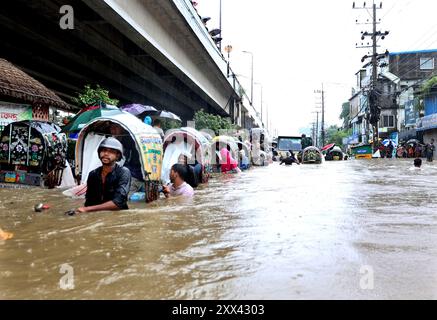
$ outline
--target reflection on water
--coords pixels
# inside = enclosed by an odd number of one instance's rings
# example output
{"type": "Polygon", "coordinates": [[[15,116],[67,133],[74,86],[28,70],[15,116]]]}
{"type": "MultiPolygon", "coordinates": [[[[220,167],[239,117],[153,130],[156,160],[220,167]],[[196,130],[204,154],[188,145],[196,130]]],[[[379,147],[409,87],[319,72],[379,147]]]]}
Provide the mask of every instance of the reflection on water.
{"type": "Polygon", "coordinates": [[[36,190],[32,191],[0,190],[0,227],[14,233],[14,239],[0,242],[0,298],[44,298],[183,299],[349,299],[436,298],[437,288],[437,190],[434,186],[437,175],[437,166],[425,164],[423,171],[410,171],[411,161],[382,159],[371,161],[356,161],[325,163],[321,165],[284,167],[277,164],[251,170],[240,175],[216,178],[200,188],[191,202],[176,200],[161,200],[150,205],[136,204],[127,212],[86,214],[73,217],[63,216],[64,211],[81,205],[80,201],[65,198],[59,191],[36,190]],[[59,283],[64,274],[59,272],[62,264],[73,266],[75,289],[61,290],[59,283]],[[372,267],[374,275],[374,290],[364,290],[359,286],[363,276],[359,270],[364,266],[372,267]],[[49,203],[52,208],[42,213],[33,213],[33,206],[39,202],[49,203]]]}

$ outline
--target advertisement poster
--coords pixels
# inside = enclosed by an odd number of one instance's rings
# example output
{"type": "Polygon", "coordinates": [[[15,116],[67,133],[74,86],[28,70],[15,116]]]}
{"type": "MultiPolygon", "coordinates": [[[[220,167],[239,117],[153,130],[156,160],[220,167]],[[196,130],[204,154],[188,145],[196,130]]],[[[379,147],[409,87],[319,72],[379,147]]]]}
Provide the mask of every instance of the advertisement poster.
{"type": "Polygon", "coordinates": [[[405,103],[405,126],[407,127],[411,127],[416,125],[416,121],[419,117],[419,113],[417,110],[416,111],[414,106],[415,104],[415,100],[411,100],[405,103]]]}
{"type": "Polygon", "coordinates": [[[161,177],[162,157],[163,153],[161,139],[153,135],[144,134],[136,136],[137,141],[141,147],[143,161],[145,168],[144,168],[149,174],[151,180],[159,181],[161,177]]]}

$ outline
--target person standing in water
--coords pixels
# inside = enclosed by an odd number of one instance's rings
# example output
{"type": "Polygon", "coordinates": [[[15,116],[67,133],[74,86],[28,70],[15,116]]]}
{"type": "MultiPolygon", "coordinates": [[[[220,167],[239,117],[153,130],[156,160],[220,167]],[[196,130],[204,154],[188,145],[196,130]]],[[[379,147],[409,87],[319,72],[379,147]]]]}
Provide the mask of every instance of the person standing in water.
{"type": "Polygon", "coordinates": [[[434,153],[435,149],[434,143],[434,139],[431,139],[431,141],[426,147],[426,153],[427,161],[429,162],[433,162],[434,153]]]}
{"type": "Polygon", "coordinates": [[[295,163],[299,165],[300,165],[299,161],[296,159],[294,154],[292,150],[289,150],[290,155],[288,157],[281,160],[280,165],[284,164],[285,162],[285,165],[293,165],[291,164],[295,163]]]}
{"type": "Polygon", "coordinates": [[[173,165],[170,172],[170,178],[171,184],[163,187],[163,192],[166,198],[182,196],[187,197],[192,197],[194,194],[194,190],[186,181],[190,179],[190,178],[194,179],[194,175],[193,172],[189,170],[187,165],[178,163],[173,165]],[[192,178],[188,175],[193,175],[192,178]]]}
{"type": "Polygon", "coordinates": [[[102,141],[98,149],[98,153],[102,166],[90,172],[87,181],[87,188],[85,206],[76,209],[76,213],[90,212],[112,210],[112,211],[119,210],[128,209],[127,202],[131,179],[131,173],[128,169],[117,164],[123,157],[123,146],[117,139],[110,137],[102,141]]]}

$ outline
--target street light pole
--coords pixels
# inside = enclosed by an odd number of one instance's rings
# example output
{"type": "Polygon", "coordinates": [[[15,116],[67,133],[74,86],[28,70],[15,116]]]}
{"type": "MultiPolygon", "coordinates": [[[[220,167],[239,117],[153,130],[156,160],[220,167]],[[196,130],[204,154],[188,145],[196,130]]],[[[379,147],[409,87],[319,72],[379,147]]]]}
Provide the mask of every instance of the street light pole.
{"type": "Polygon", "coordinates": [[[253,95],[254,77],[254,60],[253,53],[248,51],[243,51],[243,53],[246,53],[251,55],[251,105],[253,105],[253,95]]]}
{"type": "Polygon", "coordinates": [[[229,77],[230,69],[230,52],[232,51],[233,47],[231,45],[227,45],[224,49],[225,49],[225,53],[226,51],[228,55],[227,66],[227,77],[229,77]]]}
{"type": "MultiPolygon", "coordinates": [[[[219,25],[220,33],[220,37],[222,37],[222,0],[220,0],[219,17],[219,25]]],[[[219,48],[221,54],[221,40],[219,43],[219,48]]]]}
{"type": "Polygon", "coordinates": [[[256,82],[253,84],[256,84],[260,86],[261,88],[260,106],[261,120],[262,125],[264,126],[263,121],[263,87],[261,83],[256,82]]]}

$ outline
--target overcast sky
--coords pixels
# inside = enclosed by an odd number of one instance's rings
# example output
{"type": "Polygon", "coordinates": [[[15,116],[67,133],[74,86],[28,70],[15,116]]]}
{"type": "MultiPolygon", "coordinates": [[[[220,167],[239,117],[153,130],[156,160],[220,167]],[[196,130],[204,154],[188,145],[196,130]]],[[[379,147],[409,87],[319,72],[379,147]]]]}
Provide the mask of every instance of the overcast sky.
{"type": "MultiPolygon", "coordinates": [[[[363,23],[371,20],[371,10],[352,10],[352,0],[336,0],[332,1],[316,0],[295,1],[287,0],[264,1],[260,0],[222,0],[222,11],[223,47],[229,44],[233,46],[231,57],[231,66],[250,95],[251,56],[241,51],[254,52],[254,77],[256,82],[262,83],[263,89],[264,113],[267,105],[273,126],[279,130],[279,134],[298,134],[300,128],[309,126],[315,120],[316,102],[315,90],[320,89],[323,82],[326,93],[326,124],[340,124],[339,116],[342,103],[348,100],[355,82],[354,74],[361,68],[361,57],[368,53],[368,49],[355,49],[355,44],[362,41],[360,31],[371,30],[371,25],[356,25],[356,19],[363,23]]],[[[382,31],[389,30],[391,34],[380,43],[379,53],[387,49],[391,52],[437,48],[437,0],[385,0],[382,9],[377,11],[378,18],[382,18],[382,22],[377,28],[382,31]]],[[[207,23],[210,30],[219,27],[219,0],[196,0],[198,4],[197,8],[200,15],[213,18],[207,23]]],[[[254,101],[259,110],[261,85],[254,85],[254,101]]],[[[356,6],[362,6],[364,1],[356,2],[356,6]]],[[[367,6],[371,5],[372,1],[367,1],[367,6]]]]}

